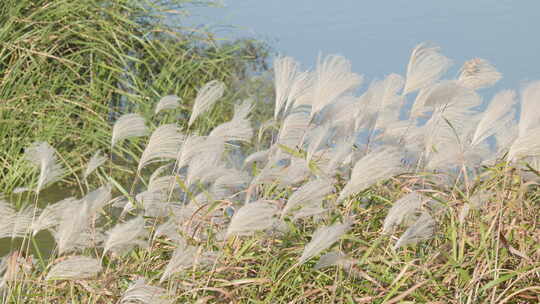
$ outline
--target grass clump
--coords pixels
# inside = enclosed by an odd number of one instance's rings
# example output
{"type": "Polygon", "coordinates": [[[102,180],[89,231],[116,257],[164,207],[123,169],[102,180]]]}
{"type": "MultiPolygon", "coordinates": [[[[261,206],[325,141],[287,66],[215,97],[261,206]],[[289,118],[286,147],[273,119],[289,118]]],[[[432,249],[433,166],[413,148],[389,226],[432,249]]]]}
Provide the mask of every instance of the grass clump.
{"type": "MultiPolygon", "coordinates": [[[[211,80],[223,81],[229,85],[255,70],[263,68],[267,48],[246,39],[221,45],[208,33],[173,25],[165,19],[168,14],[183,16],[194,1],[182,0],[159,2],[104,0],[81,1],[7,0],[0,3],[0,40],[2,44],[0,51],[0,131],[3,135],[0,141],[1,180],[0,185],[5,192],[10,192],[18,184],[25,183],[31,177],[22,157],[23,148],[36,141],[45,141],[56,147],[70,168],[68,174],[75,174],[96,149],[107,150],[112,123],[119,115],[135,110],[149,118],[154,105],[162,95],[174,94],[184,101],[176,115],[183,115],[189,110],[197,89],[211,80]]],[[[227,118],[224,110],[218,120],[199,122],[198,128],[218,123],[227,118]]],[[[230,93],[231,100],[237,97],[230,93]]]]}
{"type": "MultiPolygon", "coordinates": [[[[220,112],[222,83],[212,79],[201,85],[193,101],[195,111],[176,125],[155,115],[150,120],[134,112],[122,115],[115,123],[105,142],[111,146],[107,158],[95,156],[82,180],[90,178],[102,186],[92,191],[92,184],[79,182],[83,197],[71,197],[48,206],[38,206],[38,196],[50,184],[42,183],[25,200],[37,202],[27,210],[0,203],[0,218],[18,216],[31,227],[9,222],[4,229],[13,240],[23,238],[23,246],[1,259],[3,302],[142,303],[399,303],[404,301],[426,303],[537,303],[540,280],[538,157],[537,140],[524,140],[540,127],[540,112],[522,113],[518,122],[513,115],[514,100],[500,111],[480,111],[478,89],[494,83],[501,75],[485,60],[466,62],[463,78],[439,80],[451,62],[433,46],[422,44],[413,50],[406,78],[396,74],[372,83],[360,97],[354,94],[363,78],[351,72],[349,61],[338,55],[320,59],[315,72],[301,71],[292,58],[278,58],[274,69],[277,105],[265,117],[254,110],[261,100],[238,101],[227,121],[215,126],[204,122],[220,112]],[[39,254],[35,232],[46,231],[54,236],[57,245],[48,258],[39,254]],[[419,92],[407,118],[400,115],[411,93],[419,92]],[[486,124],[497,124],[496,120],[509,126],[486,132],[486,124]]],[[[527,108],[532,99],[540,98],[540,84],[534,81],[525,88],[518,104],[527,108]]],[[[42,168],[59,168],[57,157],[36,157],[44,160],[42,168]]],[[[174,104],[163,111],[174,111],[174,104]]]]}

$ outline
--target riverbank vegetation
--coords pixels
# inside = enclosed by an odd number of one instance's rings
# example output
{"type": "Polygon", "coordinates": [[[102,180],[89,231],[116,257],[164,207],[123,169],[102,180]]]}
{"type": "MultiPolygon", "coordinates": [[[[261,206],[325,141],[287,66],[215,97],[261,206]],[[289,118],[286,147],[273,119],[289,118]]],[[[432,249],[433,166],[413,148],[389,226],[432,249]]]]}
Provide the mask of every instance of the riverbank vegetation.
{"type": "Polygon", "coordinates": [[[253,70],[264,69],[266,52],[245,41],[221,45],[200,36],[175,36],[156,29],[164,24],[139,16],[145,7],[122,1],[80,4],[58,1],[66,26],[57,26],[54,5],[46,1],[27,10],[12,3],[13,17],[0,35],[9,42],[3,49],[2,128],[6,133],[2,150],[4,198],[0,203],[0,239],[12,249],[0,261],[0,292],[4,303],[408,303],[536,303],[540,289],[540,205],[539,178],[540,82],[530,82],[519,91],[504,90],[485,102],[479,94],[503,76],[490,62],[476,58],[464,63],[457,78],[444,79],[451,61],[434,45],[420,44],[412,51],[405,75],[392,74],[363,87],[364,77],[352,72],[348,60],[339,55],[320,56],[314,71],[304,71],[292,57],[276,57],[273,64],[271,84],[253,70]],[[61,194],[58,199],[45,205],[40,198],[48,191],[61,194]],[[55,242],[50,251],[41,250],[44,234],[55,242]],[[105,17],[87,21],[92,9],[105,17]],[[40,39],[58,35],[59,45],[40,39]],[[105,3],[114,3],[118,13],[112,15],[105,3]]]}
{"type": "MultiPolygon", "coordinates": [[[[107,148],[112,122],[121,114],[134,110],[149,118],[153,105],[162,95],[175,94],[183,100],[183,116],[187,113],[197,89],[210,80],[220,80],[230,86],[245,80],[247,75],[265,69],[268,52],[264,44],[245,39],[221,44],[209,32],[174,25],[169,20],[188,14],[186,9],[193,1],[167,1],[165,5],[158,2],[103,0],[81,1],[33,1],[5,0],[0,5],[0,40],[2,44],[0,51],[0,99],[2,103],[0,110],[0,159],[2,166],[0,174],[0,187],[7,193],[30,177],[22,157],[23,148],[35,141],[45,141],[56,147],[70,168],[72,174],[78,171],[94,150],[107,148]]],[[[235,91],[228,91],[224,106],[241,97],[235,91]]],[[[214,126],[228,117],[217,115],[210,125],[214,126]]]]}

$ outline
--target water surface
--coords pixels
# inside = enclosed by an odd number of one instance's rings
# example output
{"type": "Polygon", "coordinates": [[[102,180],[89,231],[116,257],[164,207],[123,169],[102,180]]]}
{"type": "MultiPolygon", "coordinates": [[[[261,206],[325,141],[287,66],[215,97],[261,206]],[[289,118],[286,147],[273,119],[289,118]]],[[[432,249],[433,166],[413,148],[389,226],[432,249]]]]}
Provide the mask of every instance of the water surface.
{"type": "Polygon", "coordinates": [[[193,17],[181,22],[192,25],[207,27],[217,32],[220,37],[252,37],[265,40],[279,52],[293,57],[303,63],[304,67],[313,67],[319,53],[335,53],[343,55],[352,61],[353,71],[366,75],[368,81],[374,78],[380,79],[393,72],[404,75],[411,49],[420,42],[429,41],[441,46],[444,54],[454,60],[454,69],[445,77],[454,77],[463,62],[474,57],[485,58],[495,65],[504,76],[495,89],[518,88],[527,81],[540,79],[540,41],[538,31],[540,27],[540,1],[481,0],[473,1],[458,0],[448,1],[435,1],[419,0],[415,1],[393,0],[369,1],[347,0],[333,1],[311,0],[241,0],[223,0],[224,8],[200,8],[192,10],[193,17]]]}

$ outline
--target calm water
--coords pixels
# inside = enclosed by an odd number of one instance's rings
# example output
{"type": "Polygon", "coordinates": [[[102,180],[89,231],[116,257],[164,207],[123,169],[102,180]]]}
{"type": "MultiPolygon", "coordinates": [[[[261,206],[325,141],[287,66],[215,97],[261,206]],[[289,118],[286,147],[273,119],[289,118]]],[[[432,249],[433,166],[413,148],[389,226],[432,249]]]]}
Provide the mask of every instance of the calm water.
{"type": "Polygon", "coordinates": [[[368,81],[374,78],[381,78],[390,73],[395,72],[404,75],[411,48],[420,42],[430,41],[441,46],[444,54],[454,60],[454,68],[446,77],[454,77],[463,62],[474,57],[481,57],[495,64],[504,77],[495,88],[519,88],[523,82],[540,79],[540,0],[513,1],[507,0],[475,0],[432,1],[422,0],[411,1],[397,0],[365,1],[351,0],[328,1],[316,0],[222,0],[224,8],[201,8],[192,10],[193,16],[185,24],[208,27],[218,32],[220,37],[252,37],[262,39],[270,43],[276,51],[293,57],[303,63],[304,67],[312,67],[320,51],[324,54],[335,53],[343,55],[351,60],[354,71],[365,75],[368,81]]]}

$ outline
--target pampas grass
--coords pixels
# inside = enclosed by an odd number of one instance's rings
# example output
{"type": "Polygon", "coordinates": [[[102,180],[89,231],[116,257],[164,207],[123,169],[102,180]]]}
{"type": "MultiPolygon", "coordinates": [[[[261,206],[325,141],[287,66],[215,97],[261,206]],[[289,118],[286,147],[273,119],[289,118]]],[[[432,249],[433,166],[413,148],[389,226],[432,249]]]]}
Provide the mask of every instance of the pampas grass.
{"type": "Polygon", "coordinates": [[[439,53],[440,48],[436,46],[425,43],[421,43],[414,48],[411,54],[407,68],[406,81],[403,93],[408,94],[420,89],[424,88],[437,81],[450,66],[452,62],[446,57],[439,53]]]}
{"type": "Polygon", "coordinates": [[[426,212],[423,212],[413,225],[410,226],[402,235],[395,244],[394,249],[397,249],[404,246],[414,244],[421,241],[426,240],[430,238],[434,235],[435,230],[436,222],[430,214],[426,212]]]}
{"type": "Polygon", "coordinates": [[[540,81],[536,81],[527,85],[523,90],[521,96],[521,110],[519,124],[519,137],[523,137],[527,136],[527,132],[540,126],[540,107],[538,107],[538,100],[540,100],[540,81]]]}
{"type": "Polygon", "coordinates": [[[180,106],[179,102],[180,100],[179,96],[173,95],[169,95],[162,97],[156,105],[154,114],[156,115],[161,112],[161,111],[166,110],[174,109],[180,106]]]}
{"type": "Polygon", "coordinates": [[[389,211],[384,221],[383,226],[383,233],[390,233],[394,230],[396,226],[400,225],[403,221],[409,220],[419,211],[422,206],[424,198],[420,193],[416,192],[411,192],[398,200],[394,203],[392,207],[389,211]]]}
{"type": "Polygon", "coordinates": [[[101,271],[102,267],[100,261],[94,258],[85,256],[72,256],[54,265],[46,276],[45,280],[79,280],[86,279],[94,277],[101,271]]]}
{"type": "Polygon", "coordinates": [[[324,179],[318,179],[306,183],[295,191],[289,198],[287,203],[282,211],[282,217],[290,213],[294,213],[295,209],[299,209],[307,205],[313,205],[322,202],[323,198],[327,195],[332,192],[334,188],[332,184],[332,181],[324,179]]]}
{"type": "Polygon", "coordinates": [[[478,89],[491,86],[498,82],[502,78],[502,74],[497,71],[495,67],[486,60],[479,58],[474,58],[464,63],[460,71],[460,74],[458,80],[462,86],[473,89],[478,89]]]}
{"type": "Polygon", "coordinates": [[[339,238],[349,230],[351,226],[351,222],[346,222],[341,224],[336,224],[329,226],[318,228],[314,233],[310,242],[305,246],[301,256],[299,259],[300,264],[304,263],[311,258],[334,244],[339,238]]]}
{"type": "Polygon", "coordinates": [[[139,137],[147,135],[148,131],[144,118],[140,115],[135,113],[125,114],[119,117],[115,123],[113,127],[112,135],[111,140],[111,147],[113,147],[120,141],[127,138],[139,137]]]}
{"type": "Polygon", "coordinates": [[[143,279],[139,279],[130,285],[123,295],[120,301],[121,304],[137,303],[148,304],[166,304],[173,303],[173,301],[168,295],[166,289],[146,284],[143,279]]]}
{"type": "Polygon", "coordinates": [[[93,155],[88,162],[85,171],[83,175],[84,179],[87,179],[90,174],[107,161],[107,157],[103,156],[99,150],[93,154],[93,155]]]}
{"type": "Polygon", "coordinates": [[[75,251],[90,247],[95,239],[95,233],[91,230],[92,216],[89,204],[83,201],[77,201],[63,210],[62,213],[59,225],[53,232],[59,254],[75,251]]]}
{"type": "Polygon", "coordinates": [[[401,165],[402,156],[397,149],[387,149],[385,150],[375,151],[365,156],[356,163],[352,171],[350,180],[345,186],[338,197],[338,201],[342,201],[352,194],[357,193],[378,182],[391,177],[400,173],[403,169],[401,165]]]}
{"type": "Polygon", "coordinates": [[[178,155],[183,142],[186,137],[182,134],[181,134],[176,124],[167,124],[159,127],[153,132],[145,149],[143,152],[139,161],[138,170],[139,171],[146,166],[151,163],[163,160],[171,159],[175,160],[178,155]]]}
{"type": "Polygon", "coordinates": [[[236,211],[227,230],[227,236],[237,235],[238,236],[251,235],[258,231],[270,228],[276,222],[275,216],[277,213],[277,208],[274,204],[262,201],[258,201],[256,202],[248,203],[236,211]]]}
{"type": "Polygon", "coordinates": [[[108,252],[112,252],[119,255],[127,251],[136,246],[144,247],[148,244],[146,240],[148,234],[144,226],[144,219],[141,217],[137,217],[125,223],[118,224],[108,232],[104,245],[104,254],[108,252]]]}
{"type": "Polygon", "coordinates": [[[172,275],[188,268],[198,265],[204,266],[214,262],[216,258],[215,253],[209,252],[201,252],[200,248],[195,247],[184,244],[179,244],[176,250],[175,250],[160,279],[160,283],[166,280],[172,275]]]}
{"type": "Polygon", "coordinates": [[[32,163],[32,164],[40,169],[40,173],[35,191],[37,194],[48,185],[58,180],[64,174],[64,170],[58,162],[55,149],[51,147],[48,143],[42,142],[35,142],[30,147],[25,150],[25,158],[32,163]]]}
{"type": "Polygon", "coordinates": [[[33,220],[33,210],[30,208],[23,209],[18,211],[14,210],[6,201],[0,199],[0,238],[10,238],[25,237],[30,230],[33,220]]]}
{"type": "MultiPolygon", "coordinates": [[[[94,286],[121,303],[139,302],[212,301],[222,294],[229,300],[257,298],[262,292],[267,302],[322,301],[329,299],[323,287],[338,283],[355,292],[350,300],[358,300],[360,293],[370,294],[368,301],[396,302],[400,300],[434,301],[464,296],[455,286],[466,289],[471,303],[485,300],[481,288],[495,290],[500,265],[516,265],[516,278],[501,293],[525,288],[535,255],[533,241],[516,221],[535,209],[535,187],[538,180],[540,124],[533,106],[538,90],[535,82],[524,88],[522,95],[523,108],[519,125],[514,120],[514,91],[498,92],[485,112],[481,111],[482,100],[475,90],[495,83],[498,74],[488,62],[468,61],[458,79],[439,79],[451,62],[434,47],[422,44],[413,51],[406,78],[393,73],[381,81],[373,81],[364,95],[354,96],[362,78],[351,72],[349,62],[338,55],[319,59],[316,72],[302,71],[291,58],[278,58],[275,70],[276,104],[271,109],[258,99],[246,99],[235,107],[232,119],[210,130],[207,124],[193,124],[224,94],[224,85],[217,81],[209,82],[197,95],[189,123],[180,126],[175,123],[160,125],[158,114],[148,124],[137,114],[122,115],[113,128],[111,148],[126,138],[149,134],[146,124],[154,130],[145,144],[139,140],[130,155],[141,158],[135,169],[132,163],[114,162],[92,180],[86,180],[106,159],[96,152],[83,172],[85,187],[80,186],[82,198],[71,197],[41,209],[25,207],[25,201],[57,179],[63,171],[52,148],[43,142],[31,146],[25,154],[41,170],[36,193],[17,194],[17,209],[0,202],[0,237],[23,238],[24,246],[39,245],[40,231],[47,230],[53,234],[57,247],[50,260],[59,258],[45,279],[78,280],[70,285],[74,292],[92,294],[94,286]],[[425,279],[425,271],[431,272],[436,267],[444,276],[425,281],[426,290],[438,290],[436,297],[419,289],[393,296],[412,280],[425,279]],[[331,247],[350,231],[338,250],[322,256],[312,270],[305,264],[331,247]],[[409,93],[419,91],[408,119],[403,112],[409,93]],[[101,263],[89,256],[61,257],[69,252],[100,257],[109,269],[100,276],[101,263]],[[477,272],[491,275],[468,285],[460,281],[477,272]],[[120,296],[135,274],[158,282],[154,287],[138,279],[120,296]],[[432,238],[440,224],[440,237],[419,247],[413,245],[432,238]],[[406,229],[395,244],[391,244],[398,227],[406,229]],[[482,207],[482,214],[468,216],[469,209],[482,207]],[[274,121],[254,121],[262,115],[274,116],[274,121]],[[507,216],[516,233],[508,236],[507,216]],[[340,265],[331,276],[325,266],[340,265]],[[462,269],[457,276],[451,272],[458,263],[462,269]],[[322,280],[316,287],[303,283],[322,280]],[[379,299],[385,286],[391,292],[379,299]],[[98,281],[82,281],[98,275],[98,281]],[[178,128],[190,129],[184,136],[178,128]],[[421,269],[413,265],[428,265],[421,269]]],[[[25,265],[30,280],[16,278],[6,283],[9,292],[27,294],[25,287],[41,296],[43,284],[29,285],[44,276],[33,276],[49,264],[39,252],[39,264],[12,259],[10,263],[25,265]]],[[[178,105],[176,96],[165,96],[156,107],[155,114],[178,105]]],[[[332,292],[332,301],[342,301],[340,288],[332,292]]]]}
{"type": "Polygon", "coordinates": [[[192,125],[199,115],[207,111],[218,99],[222,97],[225,89],[225,84],[217,80],[213,80],[204,85],[199,91],[195,100],[189,121],[188,126],[192,125]]]}
{"type": "Polygon", "coordinates": [[[70,208],[72,204],[77,204],[77,199],[73,197],[69,197],[53,204],[47,205],[39,214],[39,215],[32,224],[31,228],[33,235],[37,234],[39,231],[47,229],[53,229],[59,225],[62,219],[62,215],[65,210],[70,208]]]}
{"type": "Polygon", "coordinates": [[[320,54],[318,59],[313,88],[311,118],[325,107],[335,101],[339,97],[351,92],[359,86],[363,82],[363,77],[351,72],[351,65],[348,60],[341,56],[335,55],[330,55],[323,58],[320,54]]]}
{"type": "Polygon", "coordinates": [[[511,90],[506,90],[496,94],[493,98],[477,126],[471,142],[472,146],[476,145],[486,139],[490,136],[500,132],[504,128],[513,120],[514,112],[512,108],[516,102],[515,97],[515,92],[511,90]]]}
{"type": "Polygon", "coordinates": [[[274,59],[273,67],[274,69],[274,79],[275,91],[276,95],[275,100],[274,119],[277,120],[278,116],[288,102],[288,97],[295,80],[298,75],[298,68],[299,64],[291,57],[278,57],[274,59]]]}

